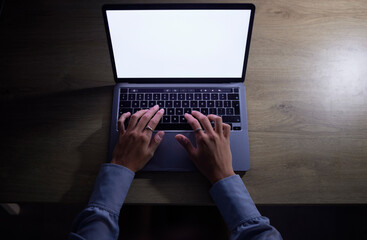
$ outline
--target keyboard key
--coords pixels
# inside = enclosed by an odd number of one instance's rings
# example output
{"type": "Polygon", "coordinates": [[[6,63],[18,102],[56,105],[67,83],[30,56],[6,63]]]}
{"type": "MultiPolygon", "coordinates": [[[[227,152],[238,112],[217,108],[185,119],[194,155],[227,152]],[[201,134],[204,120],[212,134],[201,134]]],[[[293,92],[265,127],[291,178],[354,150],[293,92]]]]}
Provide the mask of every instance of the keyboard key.
{"type": "Polygon", "coordinates": [[[134,108],[133,110],[133,114],[141,110],[140,108],[134,108]]]}
{"type": "Polygon", "coordinates": [[[186,96],[186,100],[193,100],[193,94],[191,94],[187,93],[186,96]]]}
{"type": "Polygon", "coordinates": [[[158,124],[156,128],[156,130],[192,130],[191,126],[190,125],[186,123],[186,124],[179,123],[173,124],[161,123],[163,124],[158,124]]]}
{"type": "Polygon", "coordinates": [[[180,116],[179,118],[179,122],[182,123],[187,123],[187,121],[185,117],[184,116],[180,116]]]}
{"type": "Polygon", "coordinates": [[[168,100],[168,94],[165,93],[161,95],[162,100],[168,100]]]}
{"type": "Polygon", "coordinates": [[[148,104],[147,106],[148,102],[146,101],[141,101],[140,103],[140,107],[143,108],[147,108],[148,104]]]}
{"type": "Polygon", "coordinates": [[[232,101],[232,106],[234,109],[235,115],[239,115],[240,113],[240,105],[239,101],[232,101]]]}
{"type": "Polygon", "coordinates": [[[183,109],[181,108],[176,108],[176,115],[183,115],[183,109]]]}
{"type": "Polygon", "coordinates": [[[120,108],[120,111],[119,112],[121,116],[122,114],[128,112],[133,113],[133,109],[131,108],[120,108]]]}
{"type": "Polygon", "coordinates": [[[225,108],[230,107],[231,107],[231,101],[224,101],[224,106],[225,108]]]}
{"type": "Polygon", "coordinates": [[[232,88],[222,88],[221,91],[224,92],[232,92],[232,88]]]}
{"type": "Polygon", "coordinates": [[[203,100],[210,100],[210,94],[203,94],[203,100]]]}
{"type": "Polygon", "coordinates": [[[120,101],[123,100],[127,100],[127,96],[129,95],[125,94],[121,94],[120,97],[120,101]]]}
{"type": "Polygon", "coordinates": [[[127,89],[125,88],[121,88],[120,91],[120,93],[127,93],[127,89]]]}
{"type": "Polygon", "coordinates": [[[199,101],[199,107],[206,107],[206,102],[204,101],[199,101]]]}
{"type": "Polygon", "coordinates": [[[239,88],[234,88],[234,92],[239,92],[239,88]]]}
{"type": "Polygon", "coordinates": [[[174,112],[174,108],[168,108],[167,110],[167,114],[170,115],[174,115],[175,113],[174,112]]]}
{"type": "Polygon", "coordinates": [[[145,100],[152,100],[152,94],[145,94],[145,100]]]}
{"type": "Polygon", "coordinates": [[[163,118],[163,122],[165,123],[169,123],[170,121],[170,116],[168,116],[164,115],[163,118]]]}
{"type": "Polygon", "coordinates": [[[164,101],[157,101],[157,106],[158,104],[160,108],[163,108],[164,106],[164,101]]]}
{"type": "Polygon", "coordinates": [[[198,106],[198,102],[196,101],[190,101],[190,107],[197,107],[198,106]]]}
{"type": "Polygon", "coordinates": [[[211,94],[211,100],[218,100],[218,94],[211,94]]]}
{"type": "Polygon", "coordinates": [[[200,113],[200,108],[192,108],[192,111],[199,111],[200,113]]]}
{"type": "Polygon", "coordinates": [[[222,107],[223,106],[223,102],[221,101],[216,101],[216,107],[222,107]]]}
{"type": "Polygon", "coordinates": [[[175,108],[180,107],[181,107],[181,101],[174,101],[174,107],[177,107],[175,108]]]}
{"type": "Polygon", "coordinates": [[[200,111],[202,114],[207,115],[208,115],[208,108],[201,108],[200,111]]]}
{"type": "Polygon", "coordinates": [[[217,112],[217,109],[215,108],[209,108],[209,114],[215,114],[216,116],[217,112]]]}
{"type": "Polygon", "coordinates": [[[187,113],[191,114],[191,109],[189,108],[184,108],[184,110],[183,114],[187,113]]]}
{"type": "Polygon", "coordinates": [[[144,100],[144,94],[140,93],[138,95],[137,93],[137,98],[135,99],[142,101],[140,100],[144,100]]]}
{"type": "Polygon", "coordinates": [[[178,100],[185,100],[185,94],[184,93],[180,93],[179,95],[178,93],[178,100]]]}
{"type": "Polygon", "coordinates": [[[128,96],[129,100],[135,100],[136,96],[136,94],[129,94],[128,96]]]}
{"type": "Polygon", "coordinates": [[[160,94],[153,94],[153,100],[160,100],[160,94]]]}
{"type": "Polygon", "coordinates": [[[187,92],[189,90],[186,88],[180,88],[179,91],[182,92],[187,92]]]}
{"type": "Polygon", "coordinates": [[[189,107],[189,101],[182,101],[182,107],[189,107]]]}
{"type": "Polygon", "coordinates": [[[137,108],[139,107],[139,101],[133,101],[132,103],[132,107],[137,108]]]}
{"type": "Polygon", "coordinates": [[[156,105],[156,101],[149,101],[148,105],[149,107],[150,108],[155,106],[156,105]]]}
{"type": "Polygon", "coordinates": [[[222,116],[222,118],[223,122],[227,123],[232,122],[240,122],[240,116],[222,116]]]}
{"type": "Polygon", "coordinates": [[[219,94],[219,99],[222,100],[227,100],[226,94],[222,93],[223,94],[219,94]]]}
{"type": "Polygon", "coordinates": [[[172,103],[172,101],[166,101],[165,103],[165,107],[170,108],[173,106],[172,103]]]}
{"type": "Polygon", "coordinates": [[[120,104],[120,108],[126,108],[131,107],[131,102],[129,101],[121,101],[120,104]]]}
{"type": "Polygon", "coordinates": [[[195,94],[194,96],[195,100],[201,100],[202,99],[202,95],[200,94],[195,94]]]}
{"type": "Polygon", "coordinates": [[[226,108],[226,115],[233,115],[234,113],[233,108],[226,108]]]}
{"type": "Polygon", "coordinates": [[[239,100],[239,94],[228,94],[228,100],[239,100]]]}
{"type": "Polygon", "coordinates": [[[170,100],[176,100],[177,98],[177,94],[173,93],[174,94],[170,94],[169,97],[170,100]]]}
{"type": "Polygon", "coordinates": [[[180,121],[179,120],[178,116],[172,116],[171,118],[172,122],[176,123],[180,121]]]}
{"type": "Polygon", "coordinates": [[[214,107],[214,101],[207,101],[207,107],[212,107],[210,108],[214,107]]]}
{"type": "Polygon", "coordinates": [[[220,116],[225,115],[225,108],[218,108],[218,115],[220,116]]]}

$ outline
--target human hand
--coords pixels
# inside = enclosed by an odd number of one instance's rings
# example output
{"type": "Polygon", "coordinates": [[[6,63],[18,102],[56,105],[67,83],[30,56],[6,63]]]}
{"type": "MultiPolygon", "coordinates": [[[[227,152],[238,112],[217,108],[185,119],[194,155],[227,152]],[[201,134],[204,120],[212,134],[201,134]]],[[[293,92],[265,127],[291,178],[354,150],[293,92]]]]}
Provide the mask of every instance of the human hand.
{"type": "Polygon", "coordinates": [[[122,114],[118,122],[119,133],[118,142],[115,147],[111,163],[118,164],[128,168],[134,172],[138,171],[144,167],[153,156],[155,151],[159,145],[164,135],[163,131],[157,132],[152,139],[152,135],[153,131],[146,128],[148,126],[155,129],[164,113],[164,109],[158,110],[160,106],[156,105],[150,109],[140,110],[131,116],[127,129],[125,131],[124,121],[132,114],[129,112],[122,114]]]}
{"type": "Polygon", "coordinates": [[[187,150],[191,159],[204,176],[213,184],[222,179],[229,176],[235,175],[232,165],[232,158],[229,141],[231,126],[222,122],[222,118],[213,114],[206,116],[197,111],[192,111],[192,114],[185,114],[185,117],[190,125],[195,130],[195,135],[197,148],[194,147],[188,138],[181,134],[175,136],[176,140],[187,150]],[[215,124],[214,129],[211,125],[210,121],[214,121],[215,124]],[[200,122],[206,131],[195,129],[201,129],[200,122]]]}

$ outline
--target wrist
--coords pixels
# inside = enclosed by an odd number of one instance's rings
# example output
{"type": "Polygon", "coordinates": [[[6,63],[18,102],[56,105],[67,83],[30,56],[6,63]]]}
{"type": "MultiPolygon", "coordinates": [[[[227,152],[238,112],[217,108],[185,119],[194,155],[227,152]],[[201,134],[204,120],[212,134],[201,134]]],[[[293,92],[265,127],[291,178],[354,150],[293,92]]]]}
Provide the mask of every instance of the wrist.
{"type": "Polygon", "coordinates": [[[125,161],[120,161],[113,158],[111,161],[112,164],[114,164],[122,166],[129,169],[130,170],[135,173],[136,173],[135,167],[134,169],[132,166],[128,166],[130,165],[123,162],[125,161]]]}
{"type": "Polygon", "coordinates": [[[209,178],[208,179],[211,183],[213,185],[217,182],[227,177],[229,177],[235,175],[234,171],[232,169],[231,171],[225,172],[220,172],[215,174],[209,178]]]}

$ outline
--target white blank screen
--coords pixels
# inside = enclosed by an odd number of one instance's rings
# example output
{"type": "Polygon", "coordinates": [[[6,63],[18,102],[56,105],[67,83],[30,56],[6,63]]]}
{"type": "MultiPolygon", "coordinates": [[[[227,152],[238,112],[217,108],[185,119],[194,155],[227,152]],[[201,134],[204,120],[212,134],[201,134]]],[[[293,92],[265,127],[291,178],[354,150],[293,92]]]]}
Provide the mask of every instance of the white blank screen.
{"type": "Polygon", "coordinates": [[[241,78],[242,74],[251,10],[107,10],[107,17],[117,74],[117,78],[241,78]]]}

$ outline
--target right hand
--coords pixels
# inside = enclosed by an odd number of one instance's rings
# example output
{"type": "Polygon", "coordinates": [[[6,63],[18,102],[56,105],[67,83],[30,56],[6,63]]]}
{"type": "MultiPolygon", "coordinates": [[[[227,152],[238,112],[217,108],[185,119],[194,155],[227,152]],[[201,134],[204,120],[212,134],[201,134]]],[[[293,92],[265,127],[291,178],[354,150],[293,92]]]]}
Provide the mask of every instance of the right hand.
{"type": "Polygon", "coordinates": [[[191,159],[204,176],[213,184],[222,179],[229,176],[235,175],[232,165],[232,158],[229,141],[231,126],[222,122],[222,118],[213,114],[206,116],[197,111],[192,111],[192,114],[185,114],[185,117],[190,125],[194,130],[201,128],[200,123],[204,127],[205,131],[195,131],[195,135],[197,147],[196,149],[188,138],[181,134],[176,135],[175,138],[187,151],[191,159]],[[215,125],[214,130],[209,121],[214,121],[215,125]]]}

